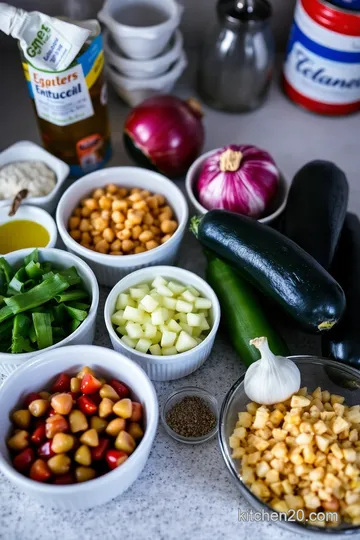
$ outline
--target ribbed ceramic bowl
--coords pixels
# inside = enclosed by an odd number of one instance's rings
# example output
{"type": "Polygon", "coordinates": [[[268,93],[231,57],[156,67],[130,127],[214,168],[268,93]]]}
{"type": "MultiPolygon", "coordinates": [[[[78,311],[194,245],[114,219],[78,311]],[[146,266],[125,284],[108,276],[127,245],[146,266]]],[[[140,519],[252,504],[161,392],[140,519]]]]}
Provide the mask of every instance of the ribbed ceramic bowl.
{"type": "Polygon", "coordinates": [[[104,311],[105,323],[114,349],[135,361],[141,366],[152,380],[163,381],[178,379],[186,376],[198,369],[206,360],[211,352],[220,321],[220,307],[219,302],[212,288],[200,277],[182,268],[167,266],[158,266],[139,270],[121,280],[111,291],[106,301],[104,311]],[[131,348],[122,342],[111,321],[111,317],[115,311],[116,300],[119,294],[141,283],[152,281],[158,276],[169,278],[188,286],[192,286],[202,293],[204,297],[210,299],[212,303],[212,307],[210,311],[210,321],[211,329],[205,339],[194,348],[186,352],[170,356],[160,356],[142,353],[131,348]]]}
{"type": "MultiPolygon", "coordinates": [[[[202,167],[204,163],[211,155],[215,153],[218,149],[214,149],[200,156],[192,165],[189,169],[186,178],[186,191],[192,206],[197,213],[201,215],[205,214],[209,211],[203,206],[202,206],[197,197],[196,190],[196,184],[202,167]]],[[[285,179],[281,173],[280,175],[280,179],[277,193],[266,211],[263,217],[259,218],[258,221],[265,224],[274,221],[283,211],[286,205],[288,193],[288,187],[285,179]]]]}
{"type": "Polygon", "coordinates": [[[62,196],[57,209],[56,220],[60,235],[68,251],[75,253],[87,262],[94,272],[100,284],[112,287],[124,276],[140,268],[161,264],[173,264],[179,250],[182,239],[184,235],[188,217],[188,208],[185,198],[176,185],[165,177],[155,172],[135,167],[114,167],[91,173],[71,185],[62,196]],[[178,228],[169,240],[153,250],[138,254],[118,256],[101,254],[83,247],[70,236],[67,227],[69,218],[81,199],[89,195],[94,189],[103,187],[111,183],[121,186],[131,188],[135,187],[140,188],[164,195],[175,214],[178,222],[178,228]]]}
{"type": "MultiPolygon", "coordinates": [[[[13,484],[45,506],[60,509],[72,511],[91,507],[105,503],[124,492],[138,478],[146,463],[155,437],[158,421],[158,403],[154,387],[142,369],[125,357],[107,348],[81,345],[61,348],[54,351],[46,351],[18,370],[5,381],[0,393],[0,469],[13,484]],[[27,393],[46,389],[60,372],[77,373],[85,364],[107,379],[112,378],[119,379],[129,386],[136,398],[143,406],[145,414],[145,434],[138,447],[120,467],[96,479],[79,484],[65,485],[57,485],[43,484],[32,480],[17,472],[10,463],[6,442],[10,428],[10,413],[27,393]]],[[[106,539],[106,528],[104,534],[106,539]]]]}
{"type": "MultiPolygon", "coordinates": [[[[86,263],[76,256],[70,253],[57,249],[44,248],[39,250],[40,261],[48,261],[60,268],[66,268],[74,266],[81,277],[87,290],[91,297],[91,303],[88,316],[74,332],[61,341],[45,350],[51,353],[53,350],[66,345],[91,344],[93,343],[95,332],[96,318],[99,300],[99,288],[94,274],[86,263]]],[[[39,354],[39,350],[35,352],[15,354],[5,353],[0,353],[0,375],[8,376],[17,368],[39,354]]],[[[13,252],[5,256],[10,265],[21,266],[24,257],[33,251],[33,247],[13,252]]]]}
{"type": "MultiPolygon", "coordinates": [[[[291,358],[298,365],[301,375],[301,387],[305,386],[312,392],[319,386],[324,390],[344,396],[346,404],[351,406],[360,404],[360,372],[350,367],[337,362],[314,356],[292,356],[291,358]]],[[[223,402],[220,413],[219,436],[219,444],[223,458],[233,480],[242,495],[257,512],[263,512],[267,515],[278,514],[275,510],[254,495],[242,480],[239,460],[234,460],[231,456],[232,451],[229,445],[229,438],[234,429],[238,413],[246,410],[246,406],[250,401],[247,397],[244,390],[244,374],[230,389],[223,402]]],[[[304,539],[316,534],[341,535],[359,535],[360,526],[354,526],[344,523],[337,527],[322,527],[311,525],[311,523],[302,523],[292,520],[272,519],[273,522],[294,532],[304,533],[304,539]]]]}

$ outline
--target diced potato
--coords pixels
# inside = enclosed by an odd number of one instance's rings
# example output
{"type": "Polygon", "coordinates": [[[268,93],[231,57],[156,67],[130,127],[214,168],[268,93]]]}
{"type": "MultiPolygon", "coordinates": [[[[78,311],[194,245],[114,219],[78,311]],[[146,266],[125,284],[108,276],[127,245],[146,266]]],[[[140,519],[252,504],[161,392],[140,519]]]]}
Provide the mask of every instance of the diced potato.
{"type": "Polygon", "coordinates": [[[273,469],[270,469],[267,473],[265,478],[265,482],[269,485],[274,483],[279,482],[279,472],[273,469]]]}
{"type": "Polygon", "coordinates": [[[152,344],[152,342],[150,339],[142,338],[140,338],[135,347],[136,350],[143,353],[147,353],[147,352],[152,344]]]}
{"type": "Polygon", "coordinates": [[[230,456],[234,459],[240,459],[244,456],[245,452],[245,450],[244,448],[239,446],[240,447],[235,448],[230,456]]]}
{"type": "Polygon", "coordinates": [[[251,426],[252,422],[252,416],[250,413],[246,412],[242,412],[238,413],[238,421],[239,425],[245,427],[245,428],[249,428],[251,426]]]}
{"type": "Polygon", "coordinates": [[[120,341],[121,341],[125,344],[131,348],[135,348],[137,341],[132,339],[127,336],[123,336],[120,341]]]}
{"type": "Polygon", "coordinates": [[[304,504],[305,506],[304,500],[302,496],[294,495],[288,494],[290,495],[285,495],[284,499],[288,507],[294,510],[298,510],[304,508],[304,504]]]}
{"type": "Polygon", "coordinates": [[[159,306],[159,302],[153,297],[151,295],[147,295],[142,298],[140,305],[143,307],[146,312],[150,313],[154,312],[157,307],[159,306]]]}
{"type": "Polygon", "coordinates": [[[284,416],[280,410],[276,409],[272,412],[271,413],[269,419],[272,424],[276,427],[281,423],[284,418],[284,416]]]}
{"type": "Polygon", "coordinates": [[[177,334],[174,332],[168,331],[164,331],[162,335],[161,343],[161,347],[165,348],[172,347],[174,344],[177,337],[177,334]]]}
{"type": "Polygon", "coordinates": [[[120,293],[117,298],[115,309],[118,310],[124,310],[128,304],[129,300],[129,294],[124,293],[120,293]]]}
{"type": "Polygon", "coordinates": [[[287,450],[286,446],[284,442],[279,442],[275,444],[271,450],[271,451],[276,458],[285,458],[287,455],[287,450]]]}
{"type": "Polygon", "coordinates": [[[162,350],[162,354],[163,356],[174,355],[178,353],[177,349],[174,347],[163,347],[162,350]]]}
{"type": "Polygon", "coordinates": [[[256,469],[256,473],[258,477],[262,478],[266,477],[267,473],[271,470],[269,464],[265,461],[259,461],[261,462],[257,463],[256,469]]]}
{"type": "Polygon", "coordinates": [[[289,509],[285,501],[284,501],[278,500],[280,501],[276,501],[271,505],[274,510],[281,513],[286,513],[290,510],[289,509]]]}
{"type": "Polygon", "coordinates": [[[356,453],[355,449],[351,448],[343,448],[342,452],[344,457],[345,461],[353,463],[356,461],[356,453]]]}
{"type": "Polygon", "coordinates": [[[255,429],[259,429],[264,428],[269,418],[269,413],[265,407],[261,406],[256,411],[255,415],[255,419],[253,423],[253,428],[255,429]]]}
{"type": "MultiPolygon", "coordinates": [[[[345,430],[346,430],[350,427],[350,423],[341,417],[337,416],[333,421],[331,427],[334,434],[338,434],[345,430]]],[[[330,396],[333,398],[334,395],[330,396]]],[[[338,397],[342,397],[340,396],[335,396],[338,397]]]]}
{"type": "Polygon", "coordinates": [[[181,331],[179,335],[175,345],[176,349],[179,353],[184,352],[193,348],[197,345],[197,341],[194,338],[184,331],[181,331]]]}
{"type": "Polygon", "coordinates": [[[160,356],[162,353],[161,347],[157,344],[150,346],[149,349],[151,354],[154,355],[160,356]]]}
{"type": "Polygon", "coordinates": [[[242,480],[247,484],[252,484],[254,481],[255,483],[255,475],[254,471],[252,467],[244,466],[246,467],[243,467],[241,472],[242,480]]]}
{"type": "MultiPolygon", "coordinates": [[[[272,490],[278,497],[282,496],[283,492],[283,488],[282,483],[283,482],[277,481],[270,484],[271,491],[272,490]]],[[[275,472],[277,472],[276,470],[275,472]]]]}
{"type": "Polygon", "coordinates": [[[234,435],[231,435],[229,439],[229,444],[230,448],[235,449],[239,447],[241,443],[240,444],[240,439],[234,435]]]}
{"type": "Polygon", "coordinates": [[[140,324],[138,323],[128,322],[126,325],[126,331],[128,336],[132,339],[139,339],[143,337],[144,333],[140,324]]]}
{"type": "Polygon", "coordinates": [[[335,394],[331,394],[330,399],[331,404],[334,405],[334,403],[338,403],[342,404],[343,403],[345,399],[344,396],[337,395],[335,394]]]}
{"type": "Polygon", "coordinates": [[[260,451],[255,451],[257,452],[253,452],[249,454],[248,455],[248,464],[251,465],[255,465],[260,459],[261,455],[260,451]]]}
{"type": "Polygon", "coordinates": [[[242,427],[235,428],[233,435],[237,437],[241,440],[246,438],[247,432],[246,433],[246,428],[242,427]]]}
{"type": "Polygon", "coordinates": [[[246,407],[247,410],[250,414],[255,415],[256,412],[259,407],[259,405],[258,404],[254,402],[251,402],[247,404],[246,407]]]}
{"type": "Polygon", "coordinates": [[[293,407],[307,407],[309,404],[310,406],[310,400],[307,398],[301,395],[298,395],[294,394],[291,399],[290,406],[293,407]]]}
{"type": "Polygon", "coordinates": [[[193,304],[180,299],[178,299],[176,305],[176,311],[185,313],[189,313],[193,311],[193,304]]]}
{"type": "Polygon", "coordinates": [[[300,433],[296,438],[296,443],[299,445],[307,445],[311,443],[313,439],[313,434],[309,433],[300,433]]]}
{"type": "Polygon", "coordinates": [[[320,451],[325,452],[327,449],[330,443],[331,442],[329,438],[321,435],[316,435],[315,438],[316,444],[320,451]]]}
{"type": "Polygon", "coordinates": [[[266,499],[270,497],[271,493],[267,486],[262,481],[258,480],[256,480],[256,481],[252,483],[250,489],[254,495],[262,499],[266,499]]]}
{"type": "Polygon", "coordinates": [[[314,430],[316,434],[321,435],[327,431],[327,427],[323,420],[318,420],[313,426],[314,430]]]}

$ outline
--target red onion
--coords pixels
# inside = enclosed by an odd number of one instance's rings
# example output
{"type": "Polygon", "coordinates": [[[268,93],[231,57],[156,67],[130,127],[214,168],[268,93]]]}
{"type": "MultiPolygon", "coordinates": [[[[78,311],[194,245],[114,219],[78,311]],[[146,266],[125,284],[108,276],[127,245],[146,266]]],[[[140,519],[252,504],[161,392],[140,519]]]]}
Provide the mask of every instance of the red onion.
{"type": "Polygon", "coordinates": [[[224,209],[256,218],[260,217],[277,191],[279,180],[279,172],[272,157],[265,151],[251,145],[231,145],[218,150],[207,159],[202,167],[197,184],[198,199],[203,206],[208,209],[224,209]]]}
{"type": "Polygon", "coordinates": [[[138,164],[156,170],[170,177],[182,176],[199,154],[202,148],[204,140],[204,131],[201,119],[202,115],[199,104],[194,100],[183,101],[173,96],[163,95],[148,99],[133,109],[126,121],[124,131],[124,142],[129,153],[138,164]]]}

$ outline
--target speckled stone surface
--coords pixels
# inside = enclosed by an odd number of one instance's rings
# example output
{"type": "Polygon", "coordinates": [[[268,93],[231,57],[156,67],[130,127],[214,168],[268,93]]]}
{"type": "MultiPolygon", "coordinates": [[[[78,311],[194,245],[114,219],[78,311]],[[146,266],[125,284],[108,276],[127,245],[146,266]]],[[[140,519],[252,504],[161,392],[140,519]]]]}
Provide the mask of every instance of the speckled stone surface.
{"type": "MultiPolygon", "coordinates": [[[[291,540],[295,534],[270,523],[238,522],[238,511],[250,509],[232,482],[223,462],[216,439],[199,446],[182,445],[170,439],[160,425],[148,462],[139,479],[126,493],[104,506],[81,512],[61,512],[44,508],[23,494],[0,474],[0,538],[6,540],[118,540],[130,538],[134,540],[223,540],[245,538],[252,540],[291,540]]],[[[251,115],[237,116],[206,111],[205,123],[207,136],[206,150],[231,142],[249,142],[267,148],[274,156],[286,177],[290,179],[304,162],[316,158],[332,159],[347,172],[351,187],[351,208],[354,212],[359,208],[360,196],[358,178],[359,163],[358,142],[359,117],[334,119],[317,117],[300,110],[288,102],[274,85],[270,98],[265,106],[251,115]]],[[[17,55],[5,59],[3,76],[12,81],[14,92],[9,94],[0,83],[0,117],[5,128],[0,130],[0,148],[4,148],[19,139],[39,140],[17,55]]],[[[189,384],[204,387],[215,395],[220,404],[228,390],[243,372],[244,368],[220,332],[213,351],[205,364],[194,374],[184,379],[167,383],[155,383],[161,407],[166,396],[174,390],[189,384]]],[[[274,312],[270,314],[281,328],[294,354],[319,354],[318,339],[295,331],[282,316],[274,312]]],[[[130,164],[122,148],[122,125],[128,110],[111,92],[110,111],[115,153],[112,165],[130,164]]],[[[202,275],[205,260],[196,241],[187,233],[177,264],[202,275]]],[[[110,347],[103,320],[102,309],[108,290],[102,289],[95,344],[110,347]]],[[[185,96],[193,94],[185,79],[178,87],[179,94],[185,96]]]]}

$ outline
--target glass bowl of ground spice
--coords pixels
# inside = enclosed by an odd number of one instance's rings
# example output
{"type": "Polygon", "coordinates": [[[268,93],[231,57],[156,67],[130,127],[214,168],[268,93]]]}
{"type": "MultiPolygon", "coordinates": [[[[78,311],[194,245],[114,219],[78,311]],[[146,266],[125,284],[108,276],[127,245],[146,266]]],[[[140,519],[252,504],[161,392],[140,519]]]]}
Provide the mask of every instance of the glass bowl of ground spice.
{"type": "Polygon", "coordinates": [[[204,389],[190,386],[181,389],[170,394],[162,406],[161,415],[161,419],[164,427],[168,434],[177,441],[189,444],[195,444],[202,443],[212,438],[218,432],[218,417],[219,419],[218,404],[216,398],[204,389]]]}

